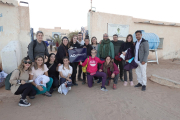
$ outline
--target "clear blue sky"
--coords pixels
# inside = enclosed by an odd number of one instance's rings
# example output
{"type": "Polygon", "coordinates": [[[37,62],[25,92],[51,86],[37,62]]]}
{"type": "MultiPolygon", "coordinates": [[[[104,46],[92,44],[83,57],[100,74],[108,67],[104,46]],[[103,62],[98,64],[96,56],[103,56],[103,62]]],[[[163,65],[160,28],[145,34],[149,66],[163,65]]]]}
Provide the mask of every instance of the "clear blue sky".
{"type": "MultiPolygon", "coordinates": [[[[90,8],[90,2],[91,0],[25,0],[23,1],[29,2],[30,10],[30,25],[37,31],[39,27],[48,28],[60,27],[63,29],[70,29],[71,31],[76,30],[80,30],[81,26],[87,26],[87,15],[88,11],[90,8]]],[[[180,23],[180,17],[179,13],[180,9],[179,4],[180,6],[180,0],[92,0],[93,4],[93,7],[96,7],[96,11],[116,14],[132,16],[137,18],[141,18],[153,20],[172,22],[175,22],[180,23]]]]}

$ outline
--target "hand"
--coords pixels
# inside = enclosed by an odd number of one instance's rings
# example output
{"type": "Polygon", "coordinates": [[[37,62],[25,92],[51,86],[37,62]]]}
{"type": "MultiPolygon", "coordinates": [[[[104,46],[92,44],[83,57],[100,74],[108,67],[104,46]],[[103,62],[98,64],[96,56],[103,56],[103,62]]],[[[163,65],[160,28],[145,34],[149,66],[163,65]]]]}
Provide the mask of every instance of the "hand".
{"type": "Polygon", "coordinates": [[[100,70],[99,68],[99,72],[102,72],[101,68],[100,70]]]}
{"type": "Polygon", "coordinates": [[[70,47],[69,50],[72,50],[73,48],[74,47],[70,47]]]}
{"type": "Polygon", "coordinates": [[[43,84],[43,81],[39,82],[42,84],[43,84]]]}
{"type": "Polygon", "coordinates": [[[82,47],[85,48],[86,48],[86,46],[82,47]]]}
{"type": "Polygon", "coordinates": [[[112,59],[112,62],[114,62],[114,59],[112,59]]]}
{"type": "Polygon", "coordinates": [[[24,84],[27,83],[23,80],[21,80],[21,84],[24,84]]]}
{"type": "Polygon", "coordinates": [[[82,62],[80,60],[80,65],[82,65],[82,62]]]}
{"type": "Polygon", "coordinates": [[[59,66],[61,66],[60,62],[58,65],[59,66]]]}
{"type": "Polygon", "coordinates": [[[67,80],[70,82],[72,82],[72,80],[70,79],[67,80]]]}
{"type": "Polygon", "coordinates": [[[114,72],[113,74],[112,72],[111,78],[114,78],[115,76],[114,72]]]}
{"type": "Polygon", "coordinates": [[[37,87],[40,91],[44,91],[43,90],[42,86],[37,86],[37,87]]]}
{"type": "Polygon", "coordinates": [[[146,63],[144,62],[140,63],[143,65],[146,63]]]}
{"type": "Polygon", "coordinates": [[[127,63],[129,60],[126,60],[127,63]]]}

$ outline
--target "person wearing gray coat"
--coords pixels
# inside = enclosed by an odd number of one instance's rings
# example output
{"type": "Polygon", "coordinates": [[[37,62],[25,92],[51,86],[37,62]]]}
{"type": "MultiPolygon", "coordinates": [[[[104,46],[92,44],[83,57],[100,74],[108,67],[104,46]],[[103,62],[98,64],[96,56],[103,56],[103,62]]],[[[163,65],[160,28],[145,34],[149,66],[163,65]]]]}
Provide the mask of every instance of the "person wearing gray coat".
{"type": "Polygon", "coordinates": [[[137,66],[136,71],[138,83],[135,87],[142,87],[142,91],[145,91],[146,89],[147,80],[146,71],[149,52],[149,45],[148,41],[143,38],[142,37],[142,32],[139,30],[135,32],[137,41],[135,43],[135,48],[134,52],[135,58],[134,58],[136,63],[138,64],[138,68],[137,66]]]}

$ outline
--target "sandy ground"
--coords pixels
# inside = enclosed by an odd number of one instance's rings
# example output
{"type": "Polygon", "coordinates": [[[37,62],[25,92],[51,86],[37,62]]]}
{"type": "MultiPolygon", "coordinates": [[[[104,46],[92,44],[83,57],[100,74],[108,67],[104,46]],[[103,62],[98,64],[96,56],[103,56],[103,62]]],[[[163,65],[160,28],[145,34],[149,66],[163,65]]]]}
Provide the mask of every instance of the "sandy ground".
{"type": "MultiPolygon", "coordinates": [[[[88,88],[87,84],[83,85],[78,81],[79,86],[75,87],[72,87],[72,89],[66,96],[58,93],[59,92],[54,92],[51,98],[41,95],[37,95],[33,101],[28,99],[32,106],[30,107],[19,107],[18,103],[20,96],[14,96],[11,92],[4,89],[4,87],[0,89],[0,120],[18,120],[22,119],[31,120],[180,120],[180,89],[171,88],[157,84],[148,80],[147,90],[143,93],[140,88],[136,88],[128,86],[126,87],[123,86],[123,82],[118,81],[117,89],[115,90],[112,89],[112,84],[106,88],[110,91],[104,92],[100,90],[100,84],[95,83],[92,88],[88,88]]],[[[154,74],[171,79],[179,80],[180,76],[180,62],[160,61],[160,66],[153,63],[148,65],[147,73],[149,78],[151,74],[154,74]]],[[[137,84],[135,70],[133,70],[134,78],[134,83],[137,84]]]]}

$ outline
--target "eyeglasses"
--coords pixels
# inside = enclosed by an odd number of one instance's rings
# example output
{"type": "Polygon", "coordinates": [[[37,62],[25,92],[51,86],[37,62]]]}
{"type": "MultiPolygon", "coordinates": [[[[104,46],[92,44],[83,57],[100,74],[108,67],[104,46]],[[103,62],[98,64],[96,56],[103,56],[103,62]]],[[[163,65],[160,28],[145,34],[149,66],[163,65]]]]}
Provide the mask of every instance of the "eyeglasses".
{"type": "Polygon", "coordinates": [[[24,61],[24,64],[28,64],[26,63],[31,64],[33,63],[30,61],[24,61]]]}

